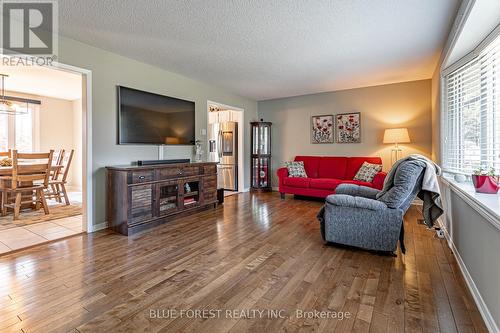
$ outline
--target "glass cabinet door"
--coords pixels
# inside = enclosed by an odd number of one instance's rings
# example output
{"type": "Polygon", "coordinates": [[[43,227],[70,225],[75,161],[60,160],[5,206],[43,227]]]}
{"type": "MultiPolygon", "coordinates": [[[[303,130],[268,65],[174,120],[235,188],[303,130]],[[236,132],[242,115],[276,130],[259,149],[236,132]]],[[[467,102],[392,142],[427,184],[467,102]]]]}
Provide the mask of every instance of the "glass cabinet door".
{"type": "Polygon", "coordinates": [[[252,126],[252,135],[253,141],[252,154],[255,155],[259,154],[259,142],[260,134],[259,128],[261,127],[257,125],[253,125],[255,126],[252,126]]]}
{"type": "Polygon", "coordinates": [[[259,158],[254,157],[253,159],[252,157],[252,182],[251,186],[255,188],[259,187],[259,177],[260,179],[259,172],[259,158]]]}
{"type": "Polygon", "coordinates": [[[177,182],[171,182],[167,183],[162,183],[158,184],[158,196],[159,200],[158,205],[159,211],[159,215],[165,215],[171,212],[174,212],[178,210],[179,197],[179,193],[178,186],[177,182]]]}
{"type": "Polygon", "coordinates": [[[266,155],[270,154],[270,126],[264,124],[259,126],[259,141],[258,139],[259,144],[258,146],[259,150],[258,154],[262,155],[266,155]]]}
{"type": "Polygon", "coordinates": [[[269,158],[267,157],[261,157],[259,160],[259,184],[258,182],[259,187],[264,188],[269,186],[268,182],[269,170],[269,158]]]}

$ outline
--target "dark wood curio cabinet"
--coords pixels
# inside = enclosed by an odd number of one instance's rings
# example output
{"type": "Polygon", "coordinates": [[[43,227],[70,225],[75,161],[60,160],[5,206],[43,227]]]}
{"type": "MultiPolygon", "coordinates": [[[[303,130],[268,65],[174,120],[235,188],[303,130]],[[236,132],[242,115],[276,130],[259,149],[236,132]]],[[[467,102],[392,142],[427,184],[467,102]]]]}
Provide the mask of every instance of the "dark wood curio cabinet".
{"type": "Polygon", "coordinates": [[[272,191],[271,182],[271,130],[272,122],[263,122],[262,120],[259,122],[251,122],[251,190],[272,191]]]}

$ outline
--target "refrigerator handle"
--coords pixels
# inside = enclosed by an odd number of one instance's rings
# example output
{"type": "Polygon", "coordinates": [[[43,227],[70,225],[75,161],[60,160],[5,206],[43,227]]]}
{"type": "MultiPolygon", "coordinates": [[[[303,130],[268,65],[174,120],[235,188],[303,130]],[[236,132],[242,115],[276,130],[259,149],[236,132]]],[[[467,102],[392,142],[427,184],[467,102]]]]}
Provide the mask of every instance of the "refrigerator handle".
{"type": "Polygon", "coordinates": [[[222,150],[223,146],[222,139],[222,130],[220,130],[218,134],[218,145],[219,143],[218,152],[219,158],[222,158],[222,150]]]}

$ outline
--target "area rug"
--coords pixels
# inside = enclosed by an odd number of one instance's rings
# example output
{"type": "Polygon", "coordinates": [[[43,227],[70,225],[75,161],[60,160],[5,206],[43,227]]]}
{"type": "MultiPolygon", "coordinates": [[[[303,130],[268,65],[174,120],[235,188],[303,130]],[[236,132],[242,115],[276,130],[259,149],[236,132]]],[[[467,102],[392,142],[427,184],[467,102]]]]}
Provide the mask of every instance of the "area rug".
{"type": "Polygon", "coordinates": [[[29,209],[22,210],[19,219],[14,222],[12,212],[10,209],[8,216],[0,216],[0,231],[12,228],[26,226],[38,223],[74,216],[81,215],[82,213],[82,207],[81,203],[73,203],[69,205],[49,201],[49,208],[50,214],[45,215],[43,209],[37,211],[29,209]]]}

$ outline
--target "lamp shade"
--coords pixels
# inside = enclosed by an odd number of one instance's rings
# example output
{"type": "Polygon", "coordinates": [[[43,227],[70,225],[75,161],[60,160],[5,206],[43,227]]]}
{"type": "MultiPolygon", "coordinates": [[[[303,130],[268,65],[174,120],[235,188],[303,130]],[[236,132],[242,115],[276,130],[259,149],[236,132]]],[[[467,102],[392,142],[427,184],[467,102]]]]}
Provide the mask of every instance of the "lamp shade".
{"type": "Polygon", "coordinates": [[[388,143],[386,144],[395,143],[410,143],[410,141],[409,134],[407,128],[395,128],[393,129],[386,129],[384,133],[383,143],[388,143]]]}

